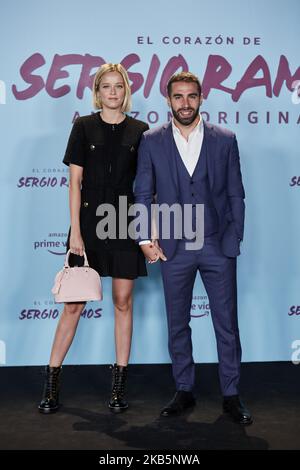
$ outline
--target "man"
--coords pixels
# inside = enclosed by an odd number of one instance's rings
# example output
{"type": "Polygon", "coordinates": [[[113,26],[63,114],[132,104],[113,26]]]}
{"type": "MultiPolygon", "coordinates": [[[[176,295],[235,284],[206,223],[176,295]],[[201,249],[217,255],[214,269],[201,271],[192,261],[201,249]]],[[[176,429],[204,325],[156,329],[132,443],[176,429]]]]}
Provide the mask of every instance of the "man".
{"type": "Polygon", "coordinates": [[[159,232],[158,241],[143,240],[138,241],[149,263],[162,259],[161,266],[168,322],[169,348],[176,387],[176,395],[161,412],[162,416],[176,415],[195,405],[193,393],[195,369],[192,352],[191,330],[189,325],[193,288],[196,275],[198,270],[208,295],[217,343],[220,385],[223,396],[223,410],[229,413],[234,420],[244,425],[252,424],[252,417],[239,398],[239,390],[241,351],[237,317],[236,258],[239,253],[239,244],[243,237],[244,219],[244,195],[236,137],[232,132],[204,122],[199,112],[202,103],[201,84],[196,76],[186,71],[170,77],[167,88],[168,94],[167,101],[172,110],[173,118],[170,123],[144,133],[139,149],[138,168],[135,184],[136,203],[144,204],[149,211],[155,194],[159,205],[163,203],[184,205],[190,204],[192,208],[192,225],[197,227],[197,204],[204,204],[204,242],[202,248],[188,249],[185,234],[180,241],[171,235],[170,239],[163,238],[159,232]]]}

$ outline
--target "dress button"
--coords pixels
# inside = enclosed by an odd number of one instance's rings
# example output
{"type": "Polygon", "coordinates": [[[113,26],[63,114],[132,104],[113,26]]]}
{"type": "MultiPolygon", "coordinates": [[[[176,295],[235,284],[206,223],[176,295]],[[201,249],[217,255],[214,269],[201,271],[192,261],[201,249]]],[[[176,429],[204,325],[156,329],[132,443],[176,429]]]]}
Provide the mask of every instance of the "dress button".
{"type": "Polygon", "coordinates": [[[88,202],[84,202],[83,206],[84,204],[84,207],[88,207],[89,203],[88,205],[88,202]]]}
{"type": "Polygon", "coordinates": [[[95,150],[95,145],[93,144],[90,145],[90,150],[95,150]]]}

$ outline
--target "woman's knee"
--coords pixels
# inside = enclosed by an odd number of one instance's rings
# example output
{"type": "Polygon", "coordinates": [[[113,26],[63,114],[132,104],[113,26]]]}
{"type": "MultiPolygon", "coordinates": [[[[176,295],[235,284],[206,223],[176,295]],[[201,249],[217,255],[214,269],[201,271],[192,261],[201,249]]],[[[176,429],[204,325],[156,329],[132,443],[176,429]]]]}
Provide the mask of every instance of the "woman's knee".
{"type": "Polygon", "coordinates": [[[129,310],[131,310],[132,304],[132,296],[130,295],[123,296],[121,295],[115,295],[113,298],[114,307],[120,312],[122,313],[126,313],[129,310]]]}

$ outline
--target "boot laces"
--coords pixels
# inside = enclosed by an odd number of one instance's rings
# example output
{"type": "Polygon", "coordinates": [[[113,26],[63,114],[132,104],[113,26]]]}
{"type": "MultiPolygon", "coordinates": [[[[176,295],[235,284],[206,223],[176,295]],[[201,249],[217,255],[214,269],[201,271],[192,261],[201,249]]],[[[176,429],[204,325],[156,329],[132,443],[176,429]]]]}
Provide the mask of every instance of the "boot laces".
{"type": "Polygon", "coordinates": [[[114,377],[113,380],[112,395],[115,397],[123,397],[125,392],[125,382],[126,374],[125,370],[120,371],[119,367],[115,367],[113,370],[114,377]]]}
{"type": "Polygon", "coordinates": [[[48,399],[52,399],[52,398],[56,399],[56,397],[58,390],[58,373],[54,373],[48,375],[45,385],[45,398],[48,399]]]}

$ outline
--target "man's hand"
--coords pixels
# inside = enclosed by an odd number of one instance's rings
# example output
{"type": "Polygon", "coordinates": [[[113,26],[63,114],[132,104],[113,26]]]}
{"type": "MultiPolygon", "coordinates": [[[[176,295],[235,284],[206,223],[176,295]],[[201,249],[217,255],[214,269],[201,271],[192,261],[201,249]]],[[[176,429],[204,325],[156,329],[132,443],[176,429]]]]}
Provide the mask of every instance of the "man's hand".
{"type": "Polygon", "coordinates": [[[144,244],[140,246],[143,252],[145,257],[148,261],[148,263],[154,263],[158,261],[160,259],[164,261],[168,260],[167,259],[159,245],[158,241],[156,239],[155,241],[147,244],[144,244]]]}

